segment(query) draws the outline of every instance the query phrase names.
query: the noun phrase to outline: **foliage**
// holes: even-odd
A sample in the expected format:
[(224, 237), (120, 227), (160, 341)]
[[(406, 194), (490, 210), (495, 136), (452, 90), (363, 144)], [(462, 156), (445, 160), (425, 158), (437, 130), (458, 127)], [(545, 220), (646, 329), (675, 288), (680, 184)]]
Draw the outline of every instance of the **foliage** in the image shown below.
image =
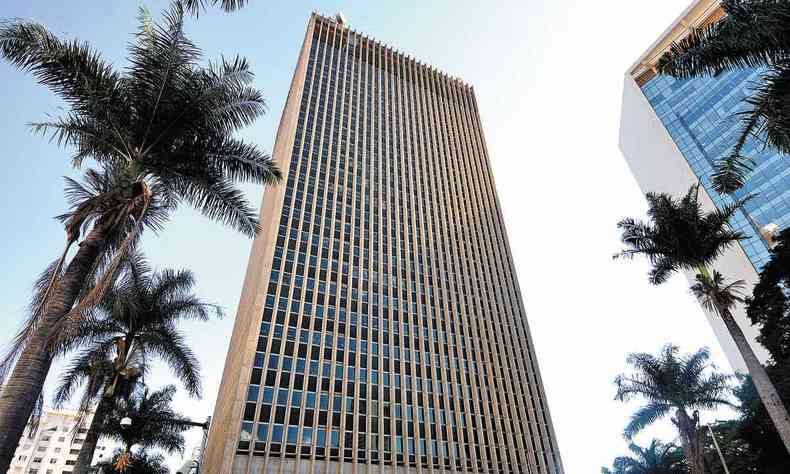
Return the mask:
[[(729, 421), (716, 423), (712, 428), (731, 472), (735, 473), (784, 474), (790, 464), (790, 458), (749, 377), (741, 377), (741, 383), (734, 392), (737, 399), (738, 418)], [(706, 448), (713, 474), (724, 473), (711, 439), (708, 438)], [(777, 378), (776, 368), (769, 367), (768, 371), (772, 378), (778, 381), (777, 388), (782, 394), (790, 394), (790, 379), (786, 378), (782, 381)]]
[(646, 256), (652, 266), (649, 276), (650, 283), (660, 284), (666, 281), (673, 273), (683, 270), (694, 270), (709, 265), (727, 249), (743, 238), (741, 233), (730, 228), (728, 222), (745, 201), (741, 200), (717, 210), (705, 213), (699, 201), (699, 185), (695, 185), (679, 200), (665, 193), (647, 193), (648, 211), (649, 222), (631, 218), (622, 219), (617, 225), (621, 232), (621, 241), (627, 247), (613, 257), (630, 259), (638, 255)]
[(774, 0), (723, 0), (721, 5), (725, 13), (723, 18), (709, 25), (694, 30), (689, 35), (672, 45), (669, 51), (661, 57), (657, 66), (659, 72), (682, 78), (711, 75), (715, 76), (730, 70), (748, 68), (765, 68), (760, 81), (750, 96), (745, 101), (749, 109), (739, 114), (741, 125), (740, 134), (730, 153), (717, 162), (713, 182), (717, 190), (722, 193), (732, 193), (742, 187), (753, 166), (752, 161), (741, 152), (750, 137), (758, 138), (785, 154), (790, 154), (790, 48), (790, 2)]
[(602, 468), (602, 474), (684, 474), (688, 472), (683, 459), (682, 453), (678, 447), (672, 443), (664, 444), (655, 438), (646, 449), (632, 443), (628, 446), (633, 456), (623, 456), (615, 458), (612, 469)]
[(760, 334), (758, 340), (770, 353), (774, 363), (786, 366), (790, 365), (790, 229), (786, 229), (777, 237), (777, 244), (771, 252), (771, 258), (760, 273), (760, 278), (753, 290), (752, 297), (748, 300), (747, 313), (752, 323), (760, 327)]

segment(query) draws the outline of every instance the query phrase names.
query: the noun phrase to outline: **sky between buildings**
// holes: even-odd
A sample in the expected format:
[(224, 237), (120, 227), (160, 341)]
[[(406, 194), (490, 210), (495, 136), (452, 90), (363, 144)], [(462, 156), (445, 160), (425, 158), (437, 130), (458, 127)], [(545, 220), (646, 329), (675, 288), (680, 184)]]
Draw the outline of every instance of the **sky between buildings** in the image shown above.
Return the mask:
[[(646, 205), (617, 147), (623, 72), (687, 6), (690, 0), (635, 1), (535, 0), (511, 1), (409, 0), (373, 2), (250, 0), (251, 6), (230, 16), (216, 9), (187, 24), (187, 33), (213, 58), (241, 54), (249, 59), (271, 111), (242, 135), (270, 151), (310, 12), (344, 13), (351, 27), (469, 82), (475, 88), (499, 194), (565, 470), (569, 473), (595, 472), (627, 449), (621, 431), (636, 405), (625, 406), (614, 401), (613, 377), (624, 370), (626, 353), (637, 351), (655, 352), (670, 340), (687, 352), (709, 345), (720, 368), (730, 370), (711, 330), (681, 276), (658, 289), (646, 283), (647, 264), (612, 262), (611, 255), (620, 248), (615, 223), (625, 215), (643, 215)], [(0, 62), (0, 128), (3, 134), (3, 171), (0, 175), (0, 263), (0, 348), (7, 344), (23, 316), (34, 277), (64, 248), (64, 231), (52, 217), (65, 211), (62, 176), (73, 175), (67, 153), (32, 133), (25, 124), (60, 113), (58, 100), (28, 76)], [(251, 241), (184, 208), (177, 213), (164, 233), (145, 237), (143, 247), (155, 267), (191, 268), (199, 278), (198, 295), (223, 306), (228, 314), (223, 320), (184, 326), (202, 364), (205, 392), (202, 401), (179, 394), (176, 407), (197, 421), (211, 414), (221, 376)], [(58, 35), (89, 41), (119, 68), (124, 66), (125, 48), (135, 27), (137, 0), (72, 0), (64, 3), (41, 0), (6, 0), (0, 7), (0, 18), (18, 17), (40, 21)], [(668, 422), (636, 438), (643, 445), (654, 435), (670, 441), (674, 436)], [(147, 382), (155, 387), (171, 381), (166, 371), (159, 371)], [(254, 185), (245, 187), (251, 201), (259, 206), (263, 191)], [(145, 5), (157, 15), (168, 3), (163, 0), (146, 0)], [(189, 446), (199, 443), (199, 429), (187, 433)], [(59, 370), (55, 367), (48, 382), (50, 391)], [(177, 456), (170, 460), (173, 468), (181, 463)], [(718, 412), (706, 419), (730, 415)]]

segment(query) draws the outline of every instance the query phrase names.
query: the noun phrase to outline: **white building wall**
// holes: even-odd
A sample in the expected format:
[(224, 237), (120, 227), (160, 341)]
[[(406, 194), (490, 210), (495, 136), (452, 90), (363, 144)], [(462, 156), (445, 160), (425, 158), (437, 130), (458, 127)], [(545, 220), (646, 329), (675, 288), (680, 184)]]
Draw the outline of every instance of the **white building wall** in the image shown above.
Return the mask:
[[(626, 74), (624, 86), (620, 129), (619, 146), (635, 178), (643, 192), (662, 192), (678, 196), (684, 194), (692, 185), (697, 183), (697, 178), (637, 84), (630, 74)], [(729, 280), (745, 280), (748, 295), (759, 277), (740, 246), (735, 246), (718, 260), (714, 267)], [(745, 373), (746, 367), (723, 323), (716, 315), (703, 309), (733, 369)], [(748, 321), (743, 305), (739, 305), (734, 313), (735, 318), (747, 337), (760, 360), (765, 361), (769, 356), (764, 347), (755, 341), (759, 331)], [(701, 186), (700, 191), (701, 202), (706, 209), (714, 211), (715, 207), (707, 192)], [(694, 272), (685, 272), (690, 284), (694, 281)]]
[[(28, 436), (28, 426), (16, 450), (15, 455), (7, 474), (70, 474), (86, 435), (86, 431), (78, 432), (74, 437), (72, 432), (77, 416), (76, 412), (65, 410), (46, 410), (40, 419), (39, 426), (33, 437)], [(92, 465), (111, 458), (116, 444), (100, 439), (95, 451)], [(85, 423), (86, 427), (91, 422), (90, 418)]]

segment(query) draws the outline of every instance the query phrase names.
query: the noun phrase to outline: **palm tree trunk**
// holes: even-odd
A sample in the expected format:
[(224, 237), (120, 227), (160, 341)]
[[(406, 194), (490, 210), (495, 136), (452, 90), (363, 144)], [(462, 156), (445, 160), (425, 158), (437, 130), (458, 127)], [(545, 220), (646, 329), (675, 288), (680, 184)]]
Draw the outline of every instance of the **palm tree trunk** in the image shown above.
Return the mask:
[(706, 474), (702, 436), (696, 422), (682, 409), (678, 409), (676, 416), (676, 424), (680, 433), (681, 443), (689, 468), (690, 474)]
[(719, 313), (744, 360), (757, 392), (767, 411), (789, 454), (790, 452), (790, 416), (775, 387), (769, 377), (764, 367), (756, 356), (743, 332), (728, 309), (718, 305)]
[(94, 264), (106, 247), (107, 237), (102, 225), (97, 223), (83, 241), (74, 257), (70, 262), (42, 318), (28, 344), (22, 352), (0, 396), (0, 473), (8, 471), (16, 448), (40, 394), (52, 362), (52, 355), (48, 349), (55, 324), (71, 309)]
[(111, 404), (110, 398), (102, 397), (97, 407), (84, 441), (81, 448), (72, 472), (75, 474), (87, 474), (91, 464), (100, 434), (99, 429), (107, 415)]

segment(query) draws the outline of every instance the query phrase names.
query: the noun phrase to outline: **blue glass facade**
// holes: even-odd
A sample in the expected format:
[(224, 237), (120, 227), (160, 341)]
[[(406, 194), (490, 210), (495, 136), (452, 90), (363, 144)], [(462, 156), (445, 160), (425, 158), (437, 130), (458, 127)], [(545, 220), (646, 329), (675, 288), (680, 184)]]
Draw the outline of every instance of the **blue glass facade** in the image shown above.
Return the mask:
[[(760, 78), (760, 70), (749, 69), (729, 72), (714, 78), (709, 77), (681, 80), (659, 75), (647, 82), (642, 89), (653, 108), (704, 187), (718, 206), (730, 201), (731, 197), (719, 195), (713, 188), (710, 180), (714, 163), (730, 151), (738, 136), (740, 129), (738, 113), (750, 107), (743, 102)], [(782, 230), (790, 224), (790, 158), (754, 140), (746, 144), (743, 153), (755, 160), (755, 168), (748, 178), (747, 184), (737, 194), (738, 198), (753, 192), (757, 195), (744, 207), (753, 222), (743, 213), (739, 213), (732, 224), (748, 236), (741, 244), (753, 265), (759, 270), (768, 259), (768, 247), (757, 234), (756, 226), (775, 222)]]

